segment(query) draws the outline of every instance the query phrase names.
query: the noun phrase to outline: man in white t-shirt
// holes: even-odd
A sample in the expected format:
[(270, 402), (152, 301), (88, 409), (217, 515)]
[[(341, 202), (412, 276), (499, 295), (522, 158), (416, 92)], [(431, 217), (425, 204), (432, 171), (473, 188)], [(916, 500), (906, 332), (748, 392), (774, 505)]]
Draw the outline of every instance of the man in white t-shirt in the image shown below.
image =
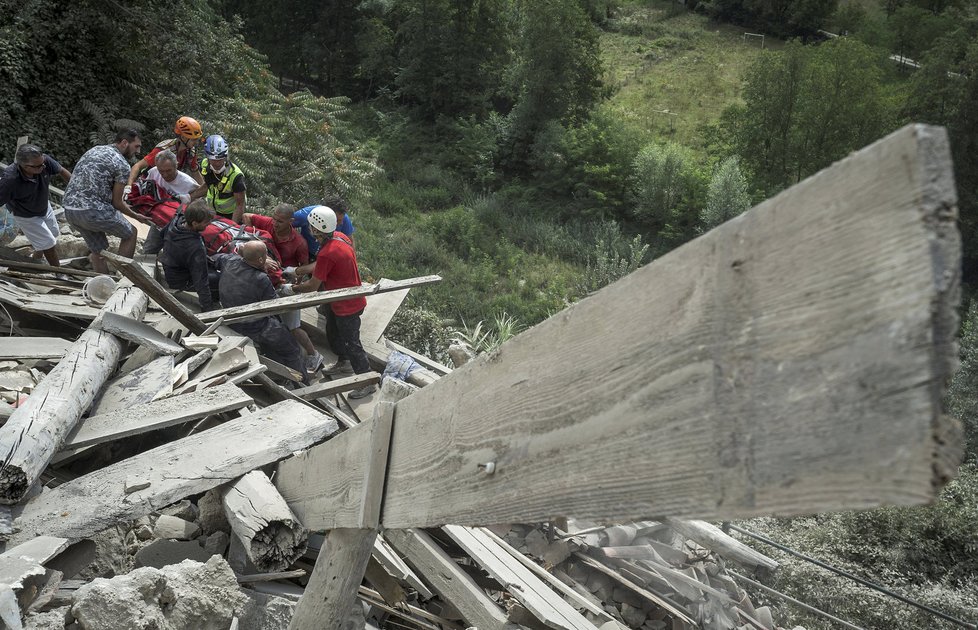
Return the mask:
[(163, 150), (157, 154), (154, 167), (149, 170), (146, 177), (156, 184), (159, 197), (163, 198), (167, 193), (180, 200), (182, 204), (187, 204), (190, 199), (190, 192), (197, 188), (198, 184), (190, 175), (178, 170), (176, 154), (169, 150)]

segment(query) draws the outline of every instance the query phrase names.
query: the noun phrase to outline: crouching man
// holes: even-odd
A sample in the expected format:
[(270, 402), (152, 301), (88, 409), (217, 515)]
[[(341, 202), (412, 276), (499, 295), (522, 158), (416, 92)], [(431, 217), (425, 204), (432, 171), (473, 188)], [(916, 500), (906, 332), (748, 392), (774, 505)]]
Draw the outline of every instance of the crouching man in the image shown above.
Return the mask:
[[(240, 246), (237, 254), (219, 254), (213, 258), (220, 273), (219, 288), (220, 301), (225, 308), (248, 305), (278, 297), (266, 272), (267, 249), (263, 241), (248, 241)], [(231, 329), (252, 339), (265, 356), (302, 374), (303, 381), (307, 381), (305, 366), (299, 344), (277, 315), (271, 315), (252, 320), (230, 324)]]

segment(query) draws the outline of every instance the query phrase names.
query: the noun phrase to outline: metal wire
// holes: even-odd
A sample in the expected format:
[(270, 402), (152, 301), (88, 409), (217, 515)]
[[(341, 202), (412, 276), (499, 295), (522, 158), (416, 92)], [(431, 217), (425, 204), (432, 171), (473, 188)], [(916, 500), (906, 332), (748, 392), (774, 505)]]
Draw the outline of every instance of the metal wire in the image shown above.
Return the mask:
[(807, 561), (846, 578), (922, 610), (956, 625), (973, 630), (978, 630), (978, 625), (958, 619), (928, 606), (906, 597), (887, 588), (864, 579), (846, 571), (827, 564), (817, 559), (787, 547), (762, 535), (750, 531), (733, 524), (724, 524), (730, 529), (753, 538), (763, 543), (776, 548), (796, 557)]

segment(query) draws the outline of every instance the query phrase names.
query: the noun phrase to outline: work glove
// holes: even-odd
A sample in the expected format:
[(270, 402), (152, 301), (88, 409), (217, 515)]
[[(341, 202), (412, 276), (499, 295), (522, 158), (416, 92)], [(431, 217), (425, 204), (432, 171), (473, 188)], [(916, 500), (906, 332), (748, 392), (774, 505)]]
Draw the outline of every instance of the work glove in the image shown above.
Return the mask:
[(129, 196), (132, 190), (133, 186), (128, 184), (124, 186), (124, 198)]

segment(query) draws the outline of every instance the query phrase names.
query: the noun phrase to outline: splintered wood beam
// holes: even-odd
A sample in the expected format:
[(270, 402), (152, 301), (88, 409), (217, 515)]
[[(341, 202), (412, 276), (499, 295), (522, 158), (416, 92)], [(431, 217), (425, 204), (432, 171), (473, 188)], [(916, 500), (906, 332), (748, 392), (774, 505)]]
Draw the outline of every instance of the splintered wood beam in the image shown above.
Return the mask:
[(248, 560), (261, 572), (271, 572), (284, 571), (306, 552), (308, 532), (293, 514), (282, 497), (264, 472), (255, 469), (220, 491), (224, 511), (232, 530), (242, 544)]
[(111, 252), (105, 251), (103, 255), (118, 271), (135, 285), (140, 288), (162, 309), (193, 333), (202, 334), (208, 327), (193, 313), (177, 300), (160, 284), (154, 279), (135, 261)]
[(294, 395), (307, 400), (331, 396), (372, 384), (378, 384), (383, 376), (375, 371), (329, 381), (325, 381), (294, 390)]
[(253, 304), (210, 311), (201, 314), (200, 319), (205, 322), (211, 322), (223, 317), (225, 323), (234, 323), (320, 305), (352, 298), (412, 288), (439, 282), (443, 279), (437, 275), (432, 275), (397, 281), (382, 279), (379, 283), (328, 291), (322, 291), (266, 300)]
[[(684, 519), (721, 520), (771, 514), (789, 515), (930, 502), (955, 470), (961, 453), (953, 422), (942, 414), (941, 397), (955, 365), (961, 253), (947, 133), (941, 128), (911, 124), (605, 288), (398, 403), (381, 522), (386, 529), (538, 521), (567, 516), (598, 521), (626, 521), (666, 515)], [(320, 520), (347, 527), (356, 507), (324, 501), (316, 508), (312, 487), (302, 498), (308, 507), (304, 523), (314, 530)], [(336, 454), (325, 449), (304, 461), (311, 471)], [(327, 496), (336, 496), (335, 488), (319, 486)]]
[[(31, 396), (15, 411), (0, 429), (0, 503), (10, 504), (19, 502), (45, 469), (116, 367), (122, 350), (122, 342), (114, 335), (93, 328), (83, 332), (58, 363), (34, 390)], [(114, 313), (141, 319), (149, 304), (146, 295), (136, 287), (121, 287), (116, 290), (102, 309), (101, 313)]]
[[(254, 469), (272, 463), (324, 440), (338, 429), (336, 421), (300, 403), (285, 401), (215, 427), (140, 454), (63, 484), (36, 497), (25, 505), (14, 524), (21, 529), (9, 538), (15, 544), (41, 534), (74, 538), (88, 537), (122, 520), (131, 520), (184, 498), (229, 482)], [(134, 476), (147, 480), (149, 487), (126, 494), (126, 480)]]
[(57, 359), (64, 355), (72, 345), (72, 342), (58, 337), (2, 337), (0, 341), (0, 359)]

